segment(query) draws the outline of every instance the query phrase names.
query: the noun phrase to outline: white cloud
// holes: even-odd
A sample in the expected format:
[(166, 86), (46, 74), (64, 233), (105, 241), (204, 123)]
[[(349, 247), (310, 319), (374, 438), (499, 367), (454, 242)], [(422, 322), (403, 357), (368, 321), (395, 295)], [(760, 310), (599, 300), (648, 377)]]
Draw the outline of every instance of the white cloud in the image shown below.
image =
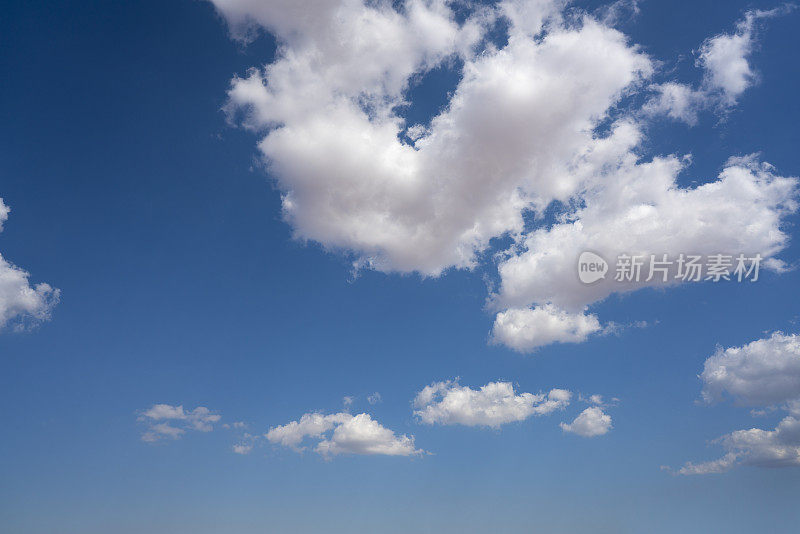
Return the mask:
[(299, 421), (293, 421), (285, 425), (271, 428), (265, 436), (268, 441), (302, 451), (301, 443), (307, 438), (313, 438), (318, 440), (315, 451), (327, 457), (343, 454), (407, 456), (422, 454), (424, 451), (415, 448), (413, 436), (399, 435), (381, 425), (368, 414), (362, 413), (354, 416), (345, 412), (328, 415), (313, 413), (304, 414)]
[(297, 447), (306, 437), (319, 438), (326, 432), (330, 430), (337, 424), (341, 424), (352, 416), (346, 413), (341, 413), (328, 415), (324, 415), (319, 413), (308, 413), (303, 415), (299, 421), (293, 421), (285, 425), (271, 428), (266, 435), (267, 439), (273, 443), (278, 443), (284, 446), (291, 447)]
[(795, 399), (800, 399), (800, 337), (776, 332), (769, 337), (757, 340), (740, 347), (720, 348), (706, 360), (701, 377), (704, 383), (702, 395), (704, 399), (709, 402), (720, 400), (726, 393), (739, 403), (749, 406), (767, 406), (785, 403)]
[(612, 26), (627, 19), (634, 18), (640, 14), (639, 0), (617, 0), (612, 3), (600, 7), (597, 11), (598, 17), (604, 24)]
[(579, 208), (569, 220), (528, 234), (523, 244), (524, 252), (506, 259), (499, 268), (503, 284), (494, 299), (497, 306), (510, 307), (551, 304), (571, 312), (582, 312), (586, 306), (616, 292), (632, 291), (642, 287), (675, 284), (676, 265), (671, 265), (666, 284), (659, 275), (648, 282), (632, 283), (615, 282), (612, 275), (591, 285), (581, 284), (576, 275), (577, 258), (583, 250), (594, 250), (612, 264), (621, 253), (644, 255), (648, 260), (641, 271), (647, 275), (650, 254), (667, 254), (674, 259), (681, 253), (700, 254), (745, 252), (749, 254), (760, 252), (765, 259), (771, 259), (787, 244), (788, 236), (781, 230), (782, 217), (796, 208), (797, 179), (777, 176), (771, 166), (759, 163), (754, 157), (731, 159), (715, 181), (693, 188), (680, 188), (675, 181), (684, 164), (675, 157), (658, 158), (646, 163), (637, 163), (629, 153), (612, 178), (587, 194), (585, 207)]
[(185, 419), (186, 415), (182, 405), (180, 406), (175, 406), (164, 404), (156, 404), (141, 414), (146, 418), (154, 420), (175, 419)]
[[(729, 470), (736, 464), (737, 458), (734, 453), (729, 453), (721, 458), (706, 462), (698, 463), (688, 462), (683, 466), (677, 470), (677, 474), (686, 475), (694, 475), (717, 474), (725, 472)], [(667, 471), (672, 471), (668, 467)]]
[(767, 431), (759, 429), (739, 430), (725, 436), (720, 441), (726, 449), (734, 451), (743, 463), (765, 467), (800, 466), (800, 420), (792, 416), (786, 416), (773, 431)]
[[(781, 266), (776, 257), (788, 240), (781, 228), (784, 216), (795, 209), (796, 179), (782, 177), (754, 158), (730, 160), (717, 180), (691, 189), (677, 186), (677, 177), (689, 160), (670, 156), (645, 161), (637, 156), (645, 128), (634, 119), (662, 113), (691, 122), (707, 92), (738, 94), (732, 50), (750, 50), (727, 41), (753, 41), (753, 21), (763, 12), (749, 12), (735, 35), (710, 38), (702, 47), (701, 64), (711, 73), (700, 91), (672, 82), (647, 85), (654, 71), (652, 60), (618, 31), (576, 10), (565, 16), (561, 0), (508, 0), (476, 10), (462, 23), (457, 22), (449, 3), (442, 0), (373, 1), (317, 0), (313, 9), (285, 0), (212, 0), (237, 38), (246, 38), (259, 28), (273, 33), (281, 45), (273, 63), (232, 80), (226, 112), (263, 137), (258, 146), (282, 193), (283, 212), (296, 237), (352, 254), (355, 267), (436, 276), (450, 268), (474, 268), (493, 237), (511, 236), (515, 242), (500, 264), (501, 289), (490, 300), (497, 317), (492, 339), (524, 352), (552, 342), (581, 342), (604, 327), (587, 307), (615, 292), (633, 291), (645, 286), (601, 282), (585, 287), (575, 277), (576, 255), (589, 248), (611, 259), (618, 253), (761, 253), (777, 271)], [(456, 57), (461, 63), (461, 76), (444, 109), (427, 124), (406, 124), (402, 116), (409, 88), (428, 72)], [(596, 132), (626, 96), (652, 87), (659, 93), (640, 113), (623, 111), (607, 135)], [(500, 47), (484, 41), (499, 19), (508, 23), (508, 43)], [(563, 202), (564, 215), (553, 227), (545, 227), (540, 215), (555, 201)], [(530, 210), (537, 224), (528, 232), (522, 215)]]
[[(57, 304), (60, 297), (60, 290), (56, 289), (45, 283), (31, 285), (29, 281), (29, 273), (10, 263), (0, 254), (0, 328), (11, 326), (16, 329), (23, 329), (49, 319), (53, 307)], [(7, 220), (11, 210), (0, 197), (0, 231), (4, 230), (3, 225)]]
[(8, 206), (4, 203), (2, 198), (0, 198), (0, 231), (4, 230), (3, 229), (3, 225), (8, 219), (9, 214), (11, 210)]
[[(623, 35), (588, 18), (577, 24), (563, 24), (557, 12), (561, 2), (502, 2), (497, 13), (510, 19), (510, 40), (506, 47), (477, 54), (463, 45), (481, 36), (482, 12), (459, 27), (445, 2), (408, 1), (402, 14), (385, 2), (352, 2), (326, 3), (329, 11), (316, 14), (307, 25), (281, 19), (268, 8), (252, 15), (286, 43), (275, 63), (232, 82), (229, 111), (246, 110), (245, 125), (268, 131), (259, 146), (284, 192), (283, 209), (298, 238), (311, 239), (330, 247), (354, 251), (358, 264), (383, 270), (437, 275), (448, 267), (471, 268), (492, 237), (523, 230), (522, 210), (535, 204), (543, 207), (554, 199), (566, 200), (580, 187), (580, 179), (569, 172), (571, 160), (594, 143), (591, 130), (625, 92), (653, 69), (648, 58), (626, 43)], [(445, 111), (438, 115), (412, 147), (398, 138), (406, 124), (395, 114), (412, 79), (455, 54), (464, 58), (463, 75)], [(245, 11), (246, 2), (228, 2), (222, 13), (229, 13), (233, 3)], [(548, 24), (544, 39), (533, 38)], [(289, 37), (290, 27), (300, 36)]]
[(757, 77), (748, 59), (756, 44), (756, 25), (759, 20), (785, 13), (793, 7), (786, 6), (768, 11), (754, 10), (746, 12), (744, 18), (737, 22), (735, 33), (722, 33), (707, 39), (700, 46), (697, 64), (704, 72), (703, 84), (696, 89), (682, 83), (670, 82), (651, 86), (657, 94), (646, 103), (642, 110), (647, 115), (653, 116), (662, 114), (695, 126), (700, 111), (707, 108), (715, 107), (724, 112), (736, 104), (739, 97), (756, 82)]
[(752, 45), (752, 19), (748, 16), (746, 24), (739, 25), (737, 33), (733, 34), (722, 34), (709, 39), (702, 46), (699, 61), (706, 70), (707, 74), (707, 82), (709, 86), (721, 90), (727, 103), (733, 104), (738, 96), (754, 82), (754, 75), (747, 59), (751, 51)]
[(247, 455), (252, 451), (254, 447), (253, 443), (249, 442), (238, 443), (233, 445), (232, 449), (234, 453), (242, 455)]
[(154, 442), (164, 438), (177, 439), (181, 437), (185, 433), (185, 429), (171, 425), (168, 423), (157, 423), (151, 425), (145, 433), (143, 433), (141, 439), (146, 442)]
[(592, 437), (606, 434), (612, 427), (612, 418), (597, 406), (593, 406), (586, 409), (580, 414), (569, 424), (561, 422), (560, 426), (563, 431), (573, 433), (585, 437)]
[(571, 392), (561, 389), (553, 389), (548, 394), (516, 393), (511, 382), (491, 382), (477, 390), (459, 385), (457, 381), (436, 382), (424, 388), (416, 396), (414, 403), (414, 414), (424, 424), (432, 424), (498, 427), (507, 423), (524, 420), (534, 415), (545, 415), (569, 405)]
[(192, 430), (204, 432), (209, 432), (213, 430), (213, 425), (220, 421), (221, 416), (202, 406), (190, 411), (185, 411), (182, 405), (176, 406), (165, 404), (156, 404), (141, 413), (138, 419), (148, 425), (142, 436), (142, 440), (148, 442), (154, 442), (165, 438), (178, 439), (188, 430)]
[(384, 427), (371, 418), (369, 414), (361, 413), (335, 427), (331, 436), (319, 442), (316, 448), (317, 452), (323, 455), (354, 454), (365, 455), (380, 455), (407, 456), (421, 454), (424, 452), (414, 447), (414, 438), (406, 435), (397, 436), (394, 432)]
[(588, 315), (581, 313), (568, 313), (549, 304), (531, 309), (520, 309), (514, 308), (498, 313), (493, 327), (493, 340), (521, 352), (529, 352), (539, 347), (553, 343), (576, 343), (585, 341), (590, 335), (598, 332), (602, 329), (599, 321), (595, 315)]
[(741, 405), (768, 408), (761, 411), (761, 416), (780, 408), (790, 413), (781, 420), (774, 430), (766, 430), (755, 428), (734, 431), (713, 441), (727, 451), (723, 458), (699, 464), (689, 462), (676, 472), (683, 475), (716, 473), (723, 472), (739, 464), (745, 464), (766, 467), (800, 466), (800, 337), (776, 332), (770, 336), (739, 347), (719, 348), (705, 363), (701, 378), (704, 384), (702, 394), (705, 401), (710, 403), (728, 396)]
[(586, 396), (582, 394), (579, 394), (579, 401), (602, 408), (606, 408), (615, 406), (621, 401), (617, 398), (613, 397), (607, 402), (602, 395), (598, 394), (593, 394), (589, 396)]
[(256, 446), (260, 446), (263, 441), (263, 436), (258, 435), (254, 435), (246, 431), (242, 431), (247, 426), (242, 422), (231, 425), (221, 425), (225, 428), (230, 428), (241, 431), (236, 442), (232, 447), (233, 452), (240, 455), (247, 455), (251, 453)]
[(301, 3), (291, 0), (214, 0), (214, 4), (221, 14), (227, 19), (231, 32), (235, 38), (247, 40), (262, 26), (278, 34), (285, 39), (300, 39), (304, 33), (315, 30), (322, 31), (326, 30), (327, 19), (332, 16), (333, 12), (342, 2), (338, 0), (313, 0)]
[(368, 404), (374, 405), (379, 403), (383, 400), (379, 392), (374, 392), (374, 393), (368, 396), (366, 400), (370, 403)]
[[(660, 259), (664, 253), (674, 260), (682, 253), (708, 255), (716, 253), (762, 255), (765, 265), (779, 271), (784, 265), (774, 257), (787, 243), (789, 236), (782, 231), (783, 216), (796, 209), (797, 179), (777, 176), (770, 165), (759, 163), (754, 157), (731, 159), (716, 181), (693, 188), (680, 188), (675, 182), (684, 164), (675, 157), (658, 158), (646, 163), (636, 162), (632, 154), (626, 154), (612, 177), (585, 195), (586, 203), (565, 221), (527, 234), (522, 244), (522, 250), (510, 256), (499, 265), (501, 284), (499, 291), (492, 298), (492, 305), (497, 309), (551, 306), (545, 320), (558, 309), (573, 314), (584, 314), (587, 307), (613, 293), (622, 293), (647, 287), (676, 285), (677, 262), (669, 267), (666, 283), (659, 274), (646, 282), (651, 254)], [(612, 264), (610, 275), (594, 284), (582, 284), (576, 274), (577, 259), (584, 250), (593, 250)], [(645, 258), (640, 283), (614, 281), (614, 262), (620, 254), (640, 255)], [(514, 348), (524, 349), (526, 345), (518, 344)]]
[(725, 105), (733, 105), (741, 94), (756, 81), (756, 75), (749, 62), (749, 57), (754, 48), (756, 24), (758, 20), (784, 13), (792, 7), (783, 7), (767, 11), (759, 10), (753, 10), (746, 12), (745, 17), (736, 24), (736, 31), (731, 34), (720, 34), (706, 40), (701, 46), (698, 62), (706, 71), (705, 85), (710, 90), (718, 90)]
[(643, 107), (643, 113), (653, 116), (661, 114), (666, 115), (673, 119), (683, 121), (692, 126), (697, 124), (699, 111), (708, 103), (708, 95), (704, 91), (695, 89), (685, 84), (673, 82), (654, 85), (651, 89), (657, 93)]
[(773, 430), (766, 430), (755, 428), (735, 431), (714, 441), (728, 451), (722, 458), (708, 462), (696, 464), (690, 461), (676, 472), (685, 475), (719, 473), (726, 471), (739, 464), (773, 468), (782, 467), (800, 466), (800, 419), (791, 415), (781, 420), (777, 427)]

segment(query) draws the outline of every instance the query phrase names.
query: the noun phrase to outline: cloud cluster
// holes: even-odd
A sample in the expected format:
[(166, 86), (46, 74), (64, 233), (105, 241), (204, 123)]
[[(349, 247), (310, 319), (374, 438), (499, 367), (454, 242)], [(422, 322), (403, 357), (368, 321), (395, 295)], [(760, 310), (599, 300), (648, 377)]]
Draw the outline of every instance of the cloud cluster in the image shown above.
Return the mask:
[(495, 323), (495, 337), (523, 352), (553, 341), (578, 341), (601, 328), (596, 318), (585, 313), (588, 306), (614, 293), (622, 293), (648, 287), (665, 287), (679, 283), (677, 261), (669, 265), (665, 276), (656, 276), (647, 282), (645, 275), (639, 281), (619, 282), (611, 275), (593, 284), (582, 284), (576, 274), (577, 259), (583, 250), (593, 250), (612, 264), (622, 254), (639, 255), (644, 258), (642, 273), (648, 273), (651, 256), (678, 258), (680, 254), (745, 253), (749, 255), (760, 253), (766, 260), (765, 265), (780, 270), (784, 265), (774, 257), (786, 244), (788, 237), (781, 229), (782, 218), (796, 208), (797, 179), (777, 176), (772, 167), (752, 157), (731, 159), (715, 181), (690, 189), (678, 187), (675, 180), (685, 163), (674, 157), (657, 158), (648, 163), (638, 163), (630, 153), (625, 153), (608, 181), (585, 194), (586, 204), (563, 222), (533, 231), (523, 239), (520, 252), (499, 263), (501, 286), (492, 299), (494, 308), (526, 310), (530, 306), (539, 313), (516, 313), (514, 322), (506, 320), (508, 313), (499, 315)]
[(572, 396), (571, 392), (561, 389), (552, 389), (548, 394), (516, 393), (511, 382), (491, 382), (477, 389), (459, 385), (457, 380), (434, 383), (422, 389), (414, 399), (414, 414), (422, 423), (429, 424), (480, 426), (496, 428), (504, 424), (524, 420), (535, 415), (545, 415), (568, 406)]
[(285, 425), (271, 428), (265, 436), (268, 441), (298, 450), (303, 450), (301, 444), (308, 438), (316, 439), (317, 443), (314, 450), (325, 457), (329, 457), (343, 454), (368, 455), (410, 456), (422, 454), (424, 451), (415, 448), (413, 436), (398, 435), (383, 426), (366, 413), (355, 415), (342, 412), (333, 414), (306, 413), (297, 421), (293, 421)]
[(182, 405), (174, 406), (166, 404), (156, 404), (139, 415), (139, 421), (147, 424), (147, 428), (140, 438), (146, 442), (154, 442), (164, 439), (177, 439), (181, 437), (188, 431), (209, 432), (213, 430), (213, 425), (220, 421), (221, 415), (212, 412), (206, 407), (199, 407), (187, 412)]
[[(497, 428), (505, 424), (564, 410), (571, 403), (572, 392), (562, 389), (553, 389), (547, 393), (517, 393), (510, 382), (491, 382), (477, 389), (461, 386), (456, 380), (433, 383), (419, 391), (413, 401), (414, 415), (420, 423), (431, 425), (458, 425)], [(284, 425), (272, 427), (263, 437), (270, 443), (301, 451), (307, 450), (309, 441), (316, 442), (312, 450), (327, 458), (343, 454), (366, 455), (414, 456), (426, 452), (416, 448), (413, 436), (399, 435), (377, 422), (367, 412), (355, 415), (345, 412), (327, 414), (312, 412)], [(598, 394), (581, 400), (594, 404), (577, 417), (571, 424), (561, 423), (561, 429), (588, 437), (605, 434), (612, 428), (611, 417), (602, 411), (606, 405)], [(239, 454), (248, 454), (262, 437), (246, 434), (232, 449)]]
[[(438, 275), (445, 269), (474, 267), (477, 253), (486, 249), (491, 238), (523, 230), (522, 211), (534, 205), (544, 207), (555, 199), (568, 200), (582, 183), (569, 169), (573, 159), (596, 143), (591, 130), (628, 89), (653, 70), (649, 58), (626, 43), (624, 35), (587, 17), (568, 25), (560, 16), (560, 2), (502, 2), (492, 10), (478, 10), (460, 25), (445, 1), (409, 0), (397, 8), (389, 1), (368, 2), (350, 1), (329, 2), (314, 18), (288, 21), (266, 8), (249, 17), (280, 37), (284, 44), (275, 62), (231, 83), (229, 112), (244, 112), (244, 125), (267, 131), (259, 146), (284, 193), (283, 208), (298, 237), (354, 252), (358, 264), (382, 270)], [(400, 115), (406, 91), (418, 77), (453, 57), (463, 61), (462, 76), (445, 110), (426, 124), (414, 129), (413, 142), (403, 137), (408, 126)], [(479, 45), (499, 16), (510, 24), (508, 44), (500, 49)], [(235, 3), (239, 13), (247, 11), (247, 2), (215, 2), (234, 28), (244, 19), (230, 15)]]
[(746, 464), (767, 467), (800, 466), (800, 337), (777, 332), (766, 338), (757, 340), (740, 347), (722, 348), (706, 360), (701, 377), (704, 383), (702, 394), (705, 401), (710, 403), (728, 397), (744, 406), (773, 407), (789, 412), (772, 431), (755, 428), (734, 431), (713, 441), (727, 451), (723, 458), (703, 463), (687, 463), (677, 472), (686, 475), (724, 472), (738, 464)]
[[(368, 413), (352, 414), (348, 412), (328, 413), (311, 412), (303, 414), (298, 420), (272, 427), (265, 434), (252, 434), (244, 421), (218, 425), (224, 429), (237, 431), (238, 437), (230, 449), (236, 454), (247, 455), (265, 443), (279, 445), (300, 452), (310, 449), (328, 459), (340, 455), (359, 455), (414, 456), (423, 455), (425, 451), (416, 447), (414, 436), (396, 433), (380, 424)], [(483, 427), (496, 429), (505, 424), (562, 411), (570, 405), (573, 395), (569, 390), (553, 389), (546, 393), (535, 394), (524, 392), (517, 393), (510, 382), (491, 382), (477, 389), (461, 386), (457, 380), (434, 382), (417, 393), (413, 401), (414, 415), (418, 422), (429, 425), (458, 425)], [(210, 432), (222, 417), (202, 406), (188, 412), (182, 406), (156, 404), (139, 414), (138, 420), (148, 425), (141, 439), (147, 442), (155, 442), (164, 439), (178, 439), (189, 430)], [(580, 400), (593, 405), (569, 424), (561, 423), (562, 430), (588, 437), (606, 434), (611, 428), (611, 418), (602, 411), (607, 405), (599, 394), (585, 398), (580, 395)], [(369, 396), (371, 405), (380, 402), (380, 396), (377, 392)]]
[(713, 443), (718, 444), (728, 451), (723, 457), (707, 462), (698, 463), (688, 462), (677, 471), (678, 474), (687, 475), (712, 474), (725, 472), (737, 465), (741, 464), (772, 468), (779, 467), (800, 467), (800, 413), (795, 413), (782, 419), (774, 430), (766, 430), (755, 428), (743, 430), (738, 430), (716, 439)]
[(749, 58), (755, 46), (757, 25), (760, 20), (776, 16), (793, 9), (789, 4), (772, 10), (751, 10), (746, 12), (744, 18), (737, 22), (734, 33), (721, 33), (705, 40), (701, 45), (698, 51), (697, 65), (703, 69), (704, 75), (702, 85), (697, 89), (685, 84), (674, 82), (652, 85), (656, 95), (647, 102), (643, 109), (644, 113), (651, 115), (663, 114), (691, 125), (696, 125), (698, 118), (698, 113), (704, 109), (715, 107), (724, 111), (736, 105), (738, 98), (758, 80)]
[[(0, 254), (0, 328), (11, 326), (18, 329), (37, 324), (48, 319), (53, 308), (58, 302), (61, 292), (46, 283), (31, 285), (29, 281), (29, 273), (10, 263)], [(0, 231), (4, 230), (3, 225), (7, 220), (11, 210), (0, 197)]]
[[(262, 135), (258, 146), (282, 192), (283, 213), (297, 237), (352, 254), (355, 267), (436, 276), (451, 268), (474, 268), (495, 238), (509, 235), (515, 244), (499, 257), (500, 290), (489, 299), (497, 314), (492, 339), (519, 351), (531, 351), (553, 342), (580, 342), (602, 329), (599, 319), (586, 308), (614, 292), (632, 291), (644, 286), (580, 285), (574, 274), (578, 254), (588, 248), (610, 257), (617, 253), (760, 253), (774, 269), (781, 266), (775, 257), (788, 240), (781, 228), (784, 215), (795, 210), (796, 179), (783, 177), (754, 157), (729, 160), (718, 179), (695, 188), (678, 187), (677, 179), (690, 160), (673, 156), (642, 160), (637, 153), (644, 138), (640, 117), (663, 113), (691, 122), (709, 93), (731, 104), (754, 79), (747, 57), (752, 49), (756, 21), (774, 12), (749, 11), (734, 33), (714, 36), (701, 46), (699, 64), (707, 74), (702, 91), (672, 82), (659, 85), (660, 97), (645, 106), (645, 114), (619, 108), (625, 97), (645, 90), (655, 70), (654, 61), (618, 31), (580, 11), (566, 11), (560, 0), (505, 0), (486, 6), (469, 8), (466, 18), (457, 16), (446, 0), (320, 0), (302, 8), (287, 0), (211, 0), (226, 19), (234, 37), (246, 40), (262, 29), (275, 35), (281, 45), (274, 61), (232, 81), (226, 109), (232, 119)], [(407, 124), (403, 116), (409, 89), (433, 69), (444, 65), (460, 69), (460, 79), (444, 108), (425, 124)], [(565, 210), (554, 225), (545, 225), (542, 216), (553, 204)], [(616, 118), (607, 131), (598, 129), (613, 113)], [(491, 38), (503, 27), (508, 41)]]

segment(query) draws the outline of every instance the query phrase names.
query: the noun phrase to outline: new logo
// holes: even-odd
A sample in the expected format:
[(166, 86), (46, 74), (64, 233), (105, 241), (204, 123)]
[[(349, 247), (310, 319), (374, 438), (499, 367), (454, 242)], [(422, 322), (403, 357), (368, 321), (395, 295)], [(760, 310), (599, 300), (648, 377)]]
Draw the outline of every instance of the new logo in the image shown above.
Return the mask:
[(600, 256), (592, 252), (584, 251), (580, 256), (578, 260), (578, 275), (581, 282), (585, 284), (590, 284), (604, 278), (608, 270), (608, 263)]

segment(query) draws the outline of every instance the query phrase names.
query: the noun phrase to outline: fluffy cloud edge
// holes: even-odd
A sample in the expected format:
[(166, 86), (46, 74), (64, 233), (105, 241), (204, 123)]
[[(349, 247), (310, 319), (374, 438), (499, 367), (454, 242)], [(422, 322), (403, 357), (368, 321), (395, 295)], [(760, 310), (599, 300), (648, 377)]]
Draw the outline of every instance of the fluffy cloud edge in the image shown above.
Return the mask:
[[(30, 274), (26, 271), (10, 263), (0, 253), (0, 330), (9, 327), (16, 331), (22, 331), (36, 326), (50, 319), (52, 311), (59, 301), (61, 293), (59, 289), (54, 288), (46, 283), (31, 284), (29, 280)], [(3, 229), (3, 225), (8, 219), (11, 209), (0, 197), (0, 233)]]

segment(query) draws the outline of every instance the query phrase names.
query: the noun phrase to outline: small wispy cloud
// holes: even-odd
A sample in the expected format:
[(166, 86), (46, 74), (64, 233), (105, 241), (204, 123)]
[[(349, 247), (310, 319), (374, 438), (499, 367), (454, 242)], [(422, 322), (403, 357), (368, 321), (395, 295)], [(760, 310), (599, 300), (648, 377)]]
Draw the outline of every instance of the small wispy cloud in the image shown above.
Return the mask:
[(139, 414), (138, 420), (148, 425), (141, 438), (145, 442), (154, 442), (164, 439), (179, 439), (188, 431), (211, 432), (215, 424), (220, 421), (221, 416), (205, 407), (201, 406), (189, 411), (185, 410), (182, 405), (156, 404)]

